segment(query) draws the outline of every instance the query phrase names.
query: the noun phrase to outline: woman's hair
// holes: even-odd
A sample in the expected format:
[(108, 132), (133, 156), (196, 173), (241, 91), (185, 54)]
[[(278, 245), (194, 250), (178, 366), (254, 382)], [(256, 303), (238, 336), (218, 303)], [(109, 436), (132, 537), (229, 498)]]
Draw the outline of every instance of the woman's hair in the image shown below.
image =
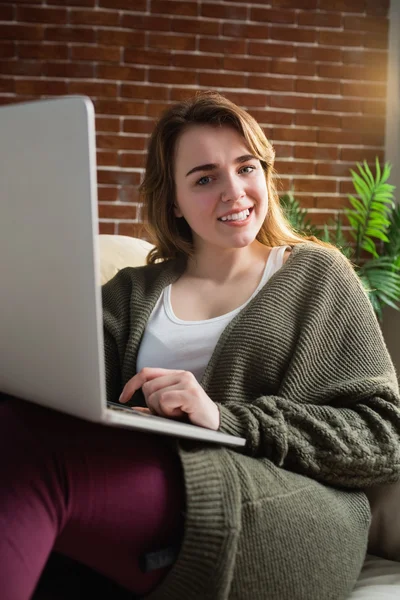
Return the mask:
[(312, 236), (304, 236), (295, 231), (286, 218), (281, 207), (274, 180), (274, 165), (275, 152), (260, 126), (251, 115), (218, 93), (214, 92), (198, 92), (195, 97), (173, 105), (162, 114), (151, 136), (147, 155), (145, 175), (140, 190), (144, 206), (146, 226), (151, 241), (155, 246), (147, 257), (148, 265), (162, 259), (185, 258), (194, 254), (191, 230), (184, 218), (175, 218), (174, 207), (176, 195), (174, 176), (174, 164), (177, 140), (187, 128), (194, 125), (229, 126), (235, 129), (244, 139), (251, 153), (259, 159), (265, 174), (268, 192), (268, 209), (266, 217), (256, 238), (260, 242), (266, 246), (291, 245), (307, 241), (330, 247), (332, 246)]

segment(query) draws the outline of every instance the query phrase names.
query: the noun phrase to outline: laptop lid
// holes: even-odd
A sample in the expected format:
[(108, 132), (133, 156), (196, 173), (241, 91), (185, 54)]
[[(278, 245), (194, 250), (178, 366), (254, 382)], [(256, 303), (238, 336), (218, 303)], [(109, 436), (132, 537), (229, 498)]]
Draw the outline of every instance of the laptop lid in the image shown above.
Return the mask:
[(99, 420), (105, 410), (105, 387), (98, 235), (94, 107), (88, 98), (77, 95), (0, 107), (0, 323), (0, 391), (91, 420)]

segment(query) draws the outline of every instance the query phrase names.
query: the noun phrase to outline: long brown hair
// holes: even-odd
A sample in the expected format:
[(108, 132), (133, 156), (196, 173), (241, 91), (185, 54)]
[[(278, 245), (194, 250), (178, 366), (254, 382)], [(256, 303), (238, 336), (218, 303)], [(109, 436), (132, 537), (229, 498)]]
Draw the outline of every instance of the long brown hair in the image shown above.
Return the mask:
[(261, 243), (270, 247), (286, 244), (291, 245), (307, 241), (330, 247), (332, 246), (312, 236), (302, 236), (293, 229), (283, 213), (274, 181), (274, 165), (275, 151), (256, 120), (248, 113), (217, 92), (198, 92), (193, 98), (176, 104), (166, 110), (161, 116), (151, 136), (147, 156), (145, 176), (140, 188), (145, 211), (146, 228), (151, 241), (155, 246), (147, 257), (148, 265), (162, 259), (185, 258), (194, 254), (191, 230), (185, 219), (175, 217), (173, 207), (175, 199), (174, 160), (177, 139), (191, 125), (209, 125), (216, 126), (227, 125), (234, 128), (245, 140), (252, 154), (258, 158), (265, 173), (269, 198), (267, 215), (256, 238)]

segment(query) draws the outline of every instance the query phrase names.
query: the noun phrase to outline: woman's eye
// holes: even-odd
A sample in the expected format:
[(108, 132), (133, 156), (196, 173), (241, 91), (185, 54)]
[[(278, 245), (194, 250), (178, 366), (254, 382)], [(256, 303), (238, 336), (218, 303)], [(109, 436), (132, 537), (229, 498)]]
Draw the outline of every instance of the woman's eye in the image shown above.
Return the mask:
[(254, 171), (256, 167), (248, 165), (241, 168), (240, 171), (242, 173), (246, 173), (244, 174), (250, 173)]
[(204, 185), (208, 183), (211, 179), (211, 177), (207, 176), (203, 176), (195, 183), (198, 185)]

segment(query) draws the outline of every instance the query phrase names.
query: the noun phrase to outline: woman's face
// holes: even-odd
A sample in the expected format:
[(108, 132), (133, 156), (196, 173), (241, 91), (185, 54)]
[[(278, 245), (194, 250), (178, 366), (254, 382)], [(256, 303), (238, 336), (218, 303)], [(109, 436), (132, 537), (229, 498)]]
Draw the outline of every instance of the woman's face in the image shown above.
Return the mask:
[(241, 248), (253, 243), (267, 214), (268, 204), (268, 193), (265, 175), (259, 160), (252, 155), (243, 137), (233, 128), (228, 126), (216, 127), (205, 125), (196, 125), (185, 130), (178, 140), (175, 150), (174, 172), (176, 188), (175, 216), (184, 217), (192, 231), (194, 246), (197, 252), (212, 245), (216, 248)]

